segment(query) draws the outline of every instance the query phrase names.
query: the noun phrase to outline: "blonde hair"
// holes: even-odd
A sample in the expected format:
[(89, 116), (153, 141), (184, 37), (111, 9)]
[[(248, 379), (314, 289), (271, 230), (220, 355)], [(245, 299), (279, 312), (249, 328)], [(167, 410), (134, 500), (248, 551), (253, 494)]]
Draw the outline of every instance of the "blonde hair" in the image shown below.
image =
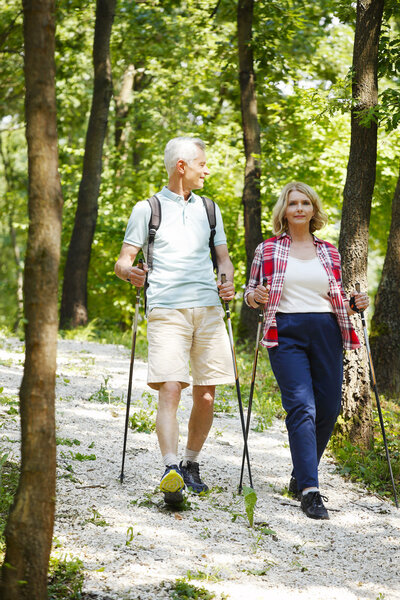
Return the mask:
[(290, 192), (297, 191), (306, 195), (312, 203), (314, 211), (314, 214), (309, 225), (311, 233), (324, 227), (328, 221), (328, 216), (323, 210), (321, 201), (314, 189), (302, 182), (293, 181), (285, 185), (285, 186), (282, 190), (278, 200), (273, 208), (272, 221), (273, 233), (277, 235), (288, 231), (288, 224), (285, 215)]

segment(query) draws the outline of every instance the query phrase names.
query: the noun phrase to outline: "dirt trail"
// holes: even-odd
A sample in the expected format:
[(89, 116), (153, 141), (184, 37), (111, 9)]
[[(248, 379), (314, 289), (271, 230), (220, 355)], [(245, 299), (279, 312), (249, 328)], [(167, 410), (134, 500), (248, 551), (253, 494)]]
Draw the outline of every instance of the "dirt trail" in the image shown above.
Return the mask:
[[(155, 434), (129, 431), (124, 484), (119, 482), (125, 414), (125, 406), (119, 399), (126, 396), (130, 352), (118, 346), (64, 340), (59, 342), (57, 389), (57, 437), (63, 442), (58, 445), (58, 490), (55, 529), (56, 553), (80, 558), (84, 562), (86, 598), (129, 600), (165, 600), (171, 598), (171, 587), (178, 578), (213, 592), (217, 600), (298, 600), (400, 600), (400, 513), (393, 505), (367, 493), (360, 487), (344, 481), (335, 471), (335, 465), (325, 458), (321, 470), (321, 491), (329, 498), (330, 521), (312, 521), (303, 515), (297, 502), (283, 496), (282, 492), (289, 480), (290, 460), (284, 421), (276, 421), (265, 433), (251, 432), (249, 444), (254, 484), (258, 498), (255, 513), (255, 528), (250, 528), (246, 517), (243, 498), (236, 493), (240, 472), (242, 441), (239, 419), (235, 407), (233, 414), (217, 413), (211, 434), (201, 456), (202, 474), (212, 491), (207, 497), (190, 497), (186, 511), (176, 512), (164, 508), (161, 494), (156, 491), (163, 470)], [(22, 372), (22, 343), (8, 339), (0, 347), (0, 377), (4, 395), (17, 394)], [(1, 419), (5, 421), (0, 431), (0, 450), (18, 458), (19, 421), (0, 404)], [(136, 360), (134, 375), (133, 410), (138, 411), (148, 406), (149, 396), (145, 383), (146, 364)], [(191, 392), (185, 390), (178, 416), (182, 423), (180, 449), (185, 446), (185, 428), (191, 405)]]

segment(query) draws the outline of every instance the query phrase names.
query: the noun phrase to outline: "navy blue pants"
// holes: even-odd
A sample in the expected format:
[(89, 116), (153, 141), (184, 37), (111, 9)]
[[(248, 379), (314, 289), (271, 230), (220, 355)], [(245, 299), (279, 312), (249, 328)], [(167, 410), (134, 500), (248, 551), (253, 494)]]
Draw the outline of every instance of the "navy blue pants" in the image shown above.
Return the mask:
[(293, 465), (293, 472), (300, 490), (309, 487), (318, 487), (318, 464), (329, 440), (340, 411), (343, 373), (343, 347), (341, 333), (335, 316), (330, 313), (298, 313), (292, 314), (276, 313), (279, 346), (268, 348), (271, 366), (281, 391), (282, 405), (287, 414), (286, 422)]

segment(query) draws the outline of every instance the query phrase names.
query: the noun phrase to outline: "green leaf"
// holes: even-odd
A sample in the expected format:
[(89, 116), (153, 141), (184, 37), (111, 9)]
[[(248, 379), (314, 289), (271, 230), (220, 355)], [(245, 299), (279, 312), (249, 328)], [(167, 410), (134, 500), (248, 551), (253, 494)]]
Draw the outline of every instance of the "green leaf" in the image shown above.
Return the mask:
[(257, 500), (257, 496), (255, 492), (252, 488), (244, 486), (243, 489), (243, 493), (246, 513), (249, 521), (250, 527), (253, 527), (254, 519), (254, 509), (256, 505)]

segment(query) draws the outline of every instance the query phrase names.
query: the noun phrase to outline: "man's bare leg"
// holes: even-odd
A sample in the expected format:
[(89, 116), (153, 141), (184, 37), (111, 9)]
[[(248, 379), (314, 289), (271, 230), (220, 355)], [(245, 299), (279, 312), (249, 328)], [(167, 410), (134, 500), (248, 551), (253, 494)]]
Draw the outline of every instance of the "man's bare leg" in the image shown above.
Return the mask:
[(167, 504), (175, 505), (180, 504), (183, 500), (182, 491), (184, 487), (184, 481), (182, 475), (177, 466), (178, 461), (177, 457), (179, 434), (179, 427), (176, 415), (180, 400), (181, 394), (181, 384), (178, 382), (164, 382), (159, 389), (159, 397), (156, 421), (156, 430), (160, 448), (166, 468), (165, 472), (161, 480), (160, 489), (164, 494), (164, 499)]
[(158, 407), (156, 421), (156, 430), (159, 444), (162, 456), (169, 454), (177, 455), (179, 435), (179, 427), (176, 415), (180, 400), (181, 394), (181, 384), (178, 382), (165, 382), (160, 385), (159, 392)]
[(215, 386), (193, 386), (193, 404), (188, 427), (188, 439), (184, 457), (180, 467), (182, 471), (186, 486), (195, 493), (200, 493), (208, 490), (207, 485), (203, 483), (200, 476), (198, 460), (198, 455), (201, 450), (210, 430), (213, 420)]
[(211, 428), (213, 420), (215, 390), (215, 386), (203, 386), (197, 385), (193, 387), (193, 404), (188, 426), (188, 433), (187, 448), (198, 453), (201, 450)]

